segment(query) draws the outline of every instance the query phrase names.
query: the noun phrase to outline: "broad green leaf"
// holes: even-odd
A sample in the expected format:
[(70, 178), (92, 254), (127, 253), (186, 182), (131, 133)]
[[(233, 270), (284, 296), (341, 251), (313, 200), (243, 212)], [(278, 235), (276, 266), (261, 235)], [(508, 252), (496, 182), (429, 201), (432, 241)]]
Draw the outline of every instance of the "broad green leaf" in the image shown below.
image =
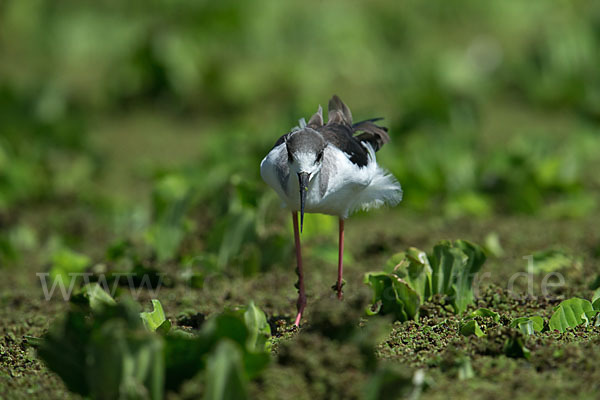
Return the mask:
[(223, 340), (218, 344), (214, 354), (210, 356), (207, 362), (206, 377), (206, 392), (204, 398), (206, 400), (243, 400), (248, 398), (246, 387), (247, 382), (244, 373), (242, 361), (242, 354), (238, 345), (228, 340)]
[(364, 282), (373, 288), (373, 296), (372, 305), (366, 309), (368, 315), (373, 315), (379, 313), (383, 315), (392, 314), (396, 320), (403, 321), (418, 318), (418, 308), (420, 304), (420, 297), (406, 282), (395, 275), (382, 272), (365, 274)]
[(470, 319), (461, 324), (459, 328), (460, 333), (465, 336), (469, 336), (474, 335), (478, 337), (482, 337), (486, 335), (485, 334), (481, 329), (476, 321), (472, 319)]
[(431, 280), (432, 270), (427, 257), (426, 253), (418, 249), (411, 247), (405, 252), (398, 253), (390, 258), (386, 264), (386, 270), (389, 270), (392, 264), (395, 264), (391, 271), (399, 277), (407, 282), (409, 286), (415, 290), (422, 299), (428, 299), (431, 295)]
[(485, 255), (482, 249), (478, 246), (469, 242), (459, 240), (455, 242), (443, 241), (436, 245), (431, 256), (427, 257), (425, 253), (415, 248), (411, 248), (405, 252), (397, 253), (388, 260), (385, 268), (387, 272), (373, 272), (365, 274), (364, 282), (373, 288), (373, 301), (366, 313), (370, 315), (379, 313), (386, 314), (393, 314), (397, 320), (403, 321), (412, 318), (418, 318), (418, 308), (422, 301), (426, 301), (434, 294), (442, 294), (446, 296), (456, 312), (464, 312), (469, 304), (473, 303), (473, 296), (472, 283), (475, 275), (481, 268), (485, 260)]
[(170, 330), (171, 326), (170, 321), (166, 319), (165, 313), (159, 300), (153, 299), (152, 302), (153, 308), (153, 312), (144, 312), (140, 313), (140, 316), (146, 329), (152, 332), (156, 331), (160, 333), (166, 333)]
[(528, 318), (532, 321), (533, 327), (535, 332), (541, 332), (544, 328), (544, 321), (542, 317), (540, 316), (533, 316)]
[(457, 313), (463, 313), (469, 305), (473, 302), (473, 295), (472, 284), (476, 273), (480, 270), (486, 259), (483, 249), (477, 245), (464, 240), (456, 240), (455, 244), (466, 256), (466, 262), (459, 270), (455, 272), (456, 276), (451, 297), (453, 297), (453, 304)]
[(255, 305), (253, 301), (251, 301), (244, 314), (244, 321), (249, 333), (248, 346), (251, 351), (264, 351), (268, 339), (271, 335), (271, 330), (264, 312)]
[(447, 241), (443, 241), (434, 246), (433, 255), (433, 260), (429, 260), (432, 270), (432, 294), (450, 294), (452, 291), (452, 286), (457, 272), (466, 262), (466, 255), (458, 248), (452, 246), (451, 242)]
[(520, 317), (515, 319), (510, 323), (510, 327), (514, 328), (518, 328), (521, 332), (528, 335), (533, 334), (536, 332), (540, 332), (543, 330), (544, 324), (542, 317), (538, 316), (534, 316), (530, 317)]
[(38, 355), (43, 359), (47, 366), (61, 377), (69, 389), (84, 396), (101, 399), (108, 398), (142, 398), (161, 399), (163, 392), (164, 372), (162, 342), (160, 337), (144, 330), (137, 308), (133, 303), (124, 302), (113, 306), (107, 305), (89, 314), (80, 309), (75, 309), (69, 312), (64, 321), (55, 324), (45, 336), (38, 350)]
[(582, 317), (584, 325), (585, 326), (599, 326), (600, 324), (600, 310), (593, 310), (589, 311), (585, 311)]
[(444, 240), (434, 247), (433, 255), (430, 258), (430, 263), (433, 271), (432, 282), (432, 294), (444, 294), (448, 297), (457, 313), (461, 313), (465, 311), (468, 305), (472, 303), (473, 299), (472, 283), (476, 273), (480, 270), (486, 258), (482, 248), (472, 243), (466, 241), (458, 240), (453, 243)]
[(550, 329), (565, 332), (568, 328), (573, 328), (587, 321), (584, 313), (593, 311), (592, 303), (587, 300), (578, 298), (571, 298), (560, 303), (556, 308), (550, 320), (549, 325)]
[(82, 301), (84, 301), (89, 306), (92, 311), (96, 312), (100, 311), (103, 307), (107, 306), (112, 306), (116, 305), (115, 300), (97, 283), (92, 283), (84, 286), (81, 290), (79, 295), (73, 296), (72, 301), (76, 302), (79, 301), (78, 297), (81, 296)]
[(119, 319), (111, 319), (105, 323), (92, 333), (90, 342), (88, 346), (86, 376), (90, 385), (91, 397), (99, 399), (122, 398), (149, 398), (155, 400), (163, 399), (164, 373), (164, 362), (163, 343), (159, 336), (146, 332), (134, 334), (128, 330), (124, 321)]
[(480, 308), (476, 310), (472, 312), (471, 311), (471, 316), (475, 316), (490, 317), (494, 322), (498, 322), (500, 318), (500, 315), (496, 312), (493, 311), (486, 308)]

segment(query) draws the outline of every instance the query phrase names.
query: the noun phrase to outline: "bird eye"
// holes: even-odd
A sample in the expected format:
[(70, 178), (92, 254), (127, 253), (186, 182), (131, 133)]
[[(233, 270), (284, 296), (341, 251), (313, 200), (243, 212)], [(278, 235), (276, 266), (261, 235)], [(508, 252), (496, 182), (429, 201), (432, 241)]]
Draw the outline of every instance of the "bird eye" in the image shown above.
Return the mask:
[(318, 153), (316, 159), (316, 163), (321, 162), (323, 154), (322, 150), (321, 152)]

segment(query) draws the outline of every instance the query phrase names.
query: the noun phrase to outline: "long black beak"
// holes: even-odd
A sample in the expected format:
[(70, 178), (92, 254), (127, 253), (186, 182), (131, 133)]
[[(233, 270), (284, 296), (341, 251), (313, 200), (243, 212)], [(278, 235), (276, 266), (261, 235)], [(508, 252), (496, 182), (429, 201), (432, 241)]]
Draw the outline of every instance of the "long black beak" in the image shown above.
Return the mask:
[(298, 175), (299, 182), (300, 198), (300, 209), (301, 217), (300, 228), (300, 232), (302, 232), (303, 224), (304, 211), (305, 205), (306, 195), (308, 191), (308, 187), (310, 174), (305, 172), (299, 172)]

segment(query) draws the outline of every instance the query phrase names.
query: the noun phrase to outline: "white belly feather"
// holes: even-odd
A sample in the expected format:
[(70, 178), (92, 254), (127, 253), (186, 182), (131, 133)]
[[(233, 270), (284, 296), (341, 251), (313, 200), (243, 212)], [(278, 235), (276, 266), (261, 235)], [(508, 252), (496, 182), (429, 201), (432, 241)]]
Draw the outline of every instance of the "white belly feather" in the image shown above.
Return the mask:
[[(359, 167), (350, 161), (347, 155), (337, 148), (330, 145), (326, 147), (323, 157), (323, 165), (320, 172), (310, 179), (304, 212), (329, 214), (345, 218), (358, 209), (370, 209), (379, 207), (385, 204), (393, 206), (399, 203), (402, 198), (401, 186), (393, 176), (378, 166), (375, 157), (375, 152), (369, 144), (364, 144), (369, 153), (369, 162), (365, 167)], [(300, 207), (300, 201), (298, 179), (294, 176), (283, 179), (287, 174), (286, 167), (287, 156), (285, 145), (281, 144), (271, 151), (261, 163), (261, 175), (267, 184), (275, 190), (285, 203), (286, 207), (294, 211), (298, 211)], [(325, 186), (321, 180), (326, 180)]]

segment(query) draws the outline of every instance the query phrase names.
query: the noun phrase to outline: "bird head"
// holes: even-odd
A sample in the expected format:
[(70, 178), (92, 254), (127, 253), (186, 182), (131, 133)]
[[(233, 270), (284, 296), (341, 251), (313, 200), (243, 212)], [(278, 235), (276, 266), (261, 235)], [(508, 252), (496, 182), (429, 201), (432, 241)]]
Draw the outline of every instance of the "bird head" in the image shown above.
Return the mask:
[(301, 231), (303, 224), (304, 207), (309, 184), (319, 172), (322, 166), (323, 154), (326, 144), (325, 140), (319, 132), (309, 127), (305, 127), (292, 133), (286, 140), (286, 145), (288, 157), (288, 164), (291, 175), (295, 173), (298, 177), (300, 202), (301, 222)]

